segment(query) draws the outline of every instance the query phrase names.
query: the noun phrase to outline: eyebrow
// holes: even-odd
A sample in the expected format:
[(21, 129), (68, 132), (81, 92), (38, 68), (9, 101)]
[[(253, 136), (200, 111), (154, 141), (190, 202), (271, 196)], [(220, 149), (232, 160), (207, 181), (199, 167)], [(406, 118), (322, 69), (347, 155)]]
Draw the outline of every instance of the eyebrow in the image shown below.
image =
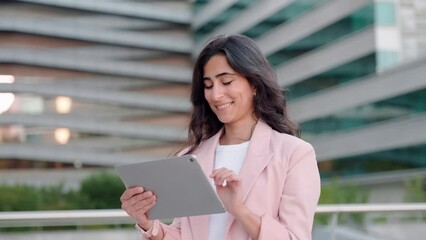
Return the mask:
[[(217, 78), (228, 75), (236, 75), (235, 73), (223, 72), (221, 73), (220, 73), (214, 76)], [(210, 77), (203, 77), (203, 81), (206, 80), (211, 80)]]

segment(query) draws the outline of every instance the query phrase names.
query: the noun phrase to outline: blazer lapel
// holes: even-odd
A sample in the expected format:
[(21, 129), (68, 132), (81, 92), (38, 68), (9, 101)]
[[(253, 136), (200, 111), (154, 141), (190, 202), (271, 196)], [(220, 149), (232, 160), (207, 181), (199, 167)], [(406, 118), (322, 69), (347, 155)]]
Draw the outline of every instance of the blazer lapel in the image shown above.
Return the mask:
[(243, 180), (242, 193), (244, 202), (247, 197), (257, 178), (268, 164), (272, 157), (272, 153), (270, 153), (269, 149), (270, 139), (272, 134), (272, 130), (265, 122), (259, 121), (256, 126), (253, 132), (247, 151), (245, 159), (239, 174)]
[[(206, 176), (210, 175), (213, 169), (215, 154), (216, 146), (218, 145), (219, 139), (221, 135), (223, 130), (221, 130), (211, 138), (202, 143), (198, 149), (193, 153), (197, 158), (199, 162), (202, 169)], [(209, 232), (209, 215), (203, 215), (199, 216), (188, 217), (189, 219), (194, 240), (203, 239), (207, 239)]]
[[(268, 164), (272, 157), (272, 153), (269, 152), (269, 146), (272, 130), (266, 123), (259, 121), (254, 129), (246, 155), (245, 159), (239, 174), (243, 180), (242, 193), (244, 202), (245, 201), (257, 178)], [(199, 161), (200, 165), (206, 176), (210, 175), (213, 169), (216, 148), (223, 130), (223, 128), (211, 138), (204, 142), (194, 153)], [(209, 216), (206, 215), (189, 217), (192, 233), (195, 240), (208, 238), (209, 224)], [(230, 214), (227, 221), (227, 227), (225, 231), (227, 237), (230, 228), (235, 218)]]
[[(242, 187), (242, 191), (243, 201), (245, 202), (257, 178), (266, 167), (272, 158), (272, 154), (269, 150), (269, 146), (272, 133), (272, 129), (265, 123), (259, 120), (254, 130), (249, 144), (244, 162), (242, 166), (239, 174), (242, 179), (243, 184)], [(230, 214), (227, 221), (227, 227), (225, 231), (227, 237), (230, 228), (235, 218)]]

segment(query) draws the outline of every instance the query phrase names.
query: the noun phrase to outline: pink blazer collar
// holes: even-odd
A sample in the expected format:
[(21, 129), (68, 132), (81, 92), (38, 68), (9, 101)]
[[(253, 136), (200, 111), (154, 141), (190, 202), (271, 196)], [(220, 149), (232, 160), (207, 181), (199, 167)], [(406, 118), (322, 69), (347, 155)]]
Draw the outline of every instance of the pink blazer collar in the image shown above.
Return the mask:
[[(242, 192), (244, 202), (247, 197), (258, 176), (268, 164), (272, 157), (272, 154), (269, 150), (270, 141), (272, 133), (272, 129), (265, 123), (261, 121), (258, 121), (253, 132), (246, 155), (244, 162), (240, 171), (240, 175), (243, 180), (243, 187)], [(197, 157), (204, 172), (208, 176), (210, 175), (213, 169), (216, 148), (223, 130), (223, 128), (212, 137), (204, 142), (200, 146), (194, 153)], [(209, 215), (205, 215), (201, 216), (189, 217), (194, 239), (207, 239), (209, 227)], [(232, 216), (228, 217), (226, 233), (228, 232), (234, 220)]]

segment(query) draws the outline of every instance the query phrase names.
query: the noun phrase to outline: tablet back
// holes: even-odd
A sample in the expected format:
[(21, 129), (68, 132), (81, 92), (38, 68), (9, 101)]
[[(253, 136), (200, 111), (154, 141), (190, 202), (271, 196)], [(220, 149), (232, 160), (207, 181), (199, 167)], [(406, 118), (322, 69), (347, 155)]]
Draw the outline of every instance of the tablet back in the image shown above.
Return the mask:
[(127, 187), (141, 186), (148, 190), (152, 191), (157, 197), (157, 203), (150, 211), (148, 215), (150, 219), (164, 219), (187, 216), (202, 215), (226, 212), (214, 189), (203, 172), (195, 156), (191, 155), (184, 156), (143, 162), (116, 166), (116, 170)]

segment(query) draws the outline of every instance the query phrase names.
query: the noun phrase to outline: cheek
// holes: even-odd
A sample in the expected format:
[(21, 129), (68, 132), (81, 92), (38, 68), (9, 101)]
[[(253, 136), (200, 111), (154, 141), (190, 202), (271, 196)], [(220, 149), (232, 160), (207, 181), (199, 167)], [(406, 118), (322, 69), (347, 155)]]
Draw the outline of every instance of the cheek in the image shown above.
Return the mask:
[(210, 105), (211, 103), (211, 91), (204, 91), (204, 97), (208, 104)]
[(254, 100), (252, 94), (244, 94), (242, 98), (245, 106), (248, 108), (253, 108), (254, 106)]
[(204, 97), (208, 102), (209, 100), (209, 96), (208, 91), (204, 90)]

